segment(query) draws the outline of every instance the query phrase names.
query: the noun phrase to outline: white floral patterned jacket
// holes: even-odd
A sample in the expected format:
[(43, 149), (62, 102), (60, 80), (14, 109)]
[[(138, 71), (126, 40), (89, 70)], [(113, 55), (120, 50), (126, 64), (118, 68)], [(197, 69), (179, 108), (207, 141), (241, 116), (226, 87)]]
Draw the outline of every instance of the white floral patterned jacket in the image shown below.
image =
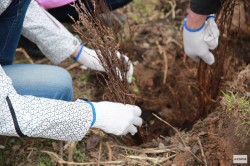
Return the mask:
[[(33, 96), (24, 96), (17, 94), (13, 86), (10, 78), (6, 75), (0, 64), (0, 135), (15, 136), (20, 136), (37, 137), (48, 138), (67, 141), (78, 141), (82, 139), (87, 132), (91, 125), (93, 119), (92, 106), (87, 102), (80, 100), (73, 102), (68, 102), (56, 100), (35, 97)], [(0, 0), (0, 16), (11, 2), (11, 0)]]
[[(17, 130), (20, 130), (22, 134), (31, 137), (37, 137), (48, 138), (67, 141), (78, 141), (82, 139), (87, 132), (91, 125), (93, 119), (92, 106), (87, 102), (80, 100), (73, 102), (69, 102), (36, 97), (32, 96), (24, 96), (17, 94), (13, 87), (11, 79), (6, 75), (0, 65), (0, 135), (15, 136), (20, 136)], [(12, 105), (14, 114), (12, 113), (10, 108)], [(11, 103), (11, 106), (7, 101), (7, 97)]]

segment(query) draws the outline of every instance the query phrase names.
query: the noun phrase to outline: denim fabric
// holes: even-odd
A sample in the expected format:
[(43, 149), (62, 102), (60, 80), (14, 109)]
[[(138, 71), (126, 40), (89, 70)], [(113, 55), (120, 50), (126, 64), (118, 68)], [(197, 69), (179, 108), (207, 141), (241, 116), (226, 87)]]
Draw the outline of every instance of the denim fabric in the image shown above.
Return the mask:
[(2, 66), (7, 75), (12, 79), (13, 85), (18, 94), (25, 95), (32, 95), (32, 96), (48, 98), (53, 99), (57, 99), (67, 101), (73, 101), (73, 96), (72, 79), (70, 74), (64, 69), (60, 67), (49, 65), (27, 64), (15, 64), (11, 65)]
[(0, 64), (3, 65), (8, 65), (13, 63), (15, 52), (18, 42), (20, 38), (21, 32), (26, 11), (30, 2), (30, 0), (12, 0), (11, 4), (9, 6), (0, 16)]
[[(78, 14), (74, 8), (69, 4), (64, 6), (48, 10), (50, 14), (51, 14), (57, 19), (60, 21), (66, 22), (68, 21), (72, 21), (72, 19), (68, 16), (72, 16), (75, 20), (78, 20)], [(132, 1), (133, 0), (105, 0), (108, 5), (112, 11), (113, 10), (114, 10), (122, 7), (126, 5)], [(93, 8), (92, 3), (91, 5), (90, 0), (81, 0), (84, 4), (88, 9), (88, 10), (92, 10)], [(76, 3), (79, 4), (78, 1), (80, 1), (80, 0), (76, 0)]]

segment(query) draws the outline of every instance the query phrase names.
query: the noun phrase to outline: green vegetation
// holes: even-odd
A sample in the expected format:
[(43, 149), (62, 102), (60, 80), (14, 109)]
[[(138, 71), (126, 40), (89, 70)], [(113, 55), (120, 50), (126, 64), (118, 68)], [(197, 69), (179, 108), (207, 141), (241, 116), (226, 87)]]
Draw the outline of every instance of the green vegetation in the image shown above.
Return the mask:
[(88, 79), (89, 75), (85, 73), (84, 73), (79, 77), (79, 81), (84, 82), (88, 81)]
[(51, 158), (49, 156), (45, 155), (41, 155), (37, 158), (35, 166), (54, 166), (55, 164)]
[(131, 5), (134, 5), (134, 8), (138, 11), (129, 13), (129, 15), (131, 19), (132, 20), (136, 23), (138, 24), (141, 23), (145, 22), (144, 18), (147, 18), (153, 15), (163, 15), (163, 13), (155, 10), (158, 3), (158, 1), (157, 0), (153, 0), (149, 3), (145, 3), (145, 1), (141, 0), (134, 0), (134, 3)]
[(74, 152), (74, 161), (79, 162), (83, 162), (86, 156), (85, 152), (83, 152), (79, 149), (76, 149)]
[(230, 113), (231, 113), (234, 111), (238, 111), (240, 114), (240, 118), (242, 122), (242, 126), (243, 125), (247, 127), (247, 135), (250, 135), (250, 101), (249, 97), (240, 95), (237, 91), (237, 93), (233, 93), (232, 91), (228, 91), (226, 92), (222, 92), (223, 94), (223, 104), (226, 108), (226, 111)]

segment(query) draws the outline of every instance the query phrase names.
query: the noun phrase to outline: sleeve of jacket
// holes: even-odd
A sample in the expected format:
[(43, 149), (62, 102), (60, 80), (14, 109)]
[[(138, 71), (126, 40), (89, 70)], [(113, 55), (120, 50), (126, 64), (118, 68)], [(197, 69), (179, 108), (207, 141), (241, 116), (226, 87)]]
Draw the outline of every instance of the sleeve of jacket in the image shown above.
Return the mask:
[(10, 79), (4, 72), (0, 64), (0, 135), (14, 136), (18, 136), (8, 104), (6, 100), (7, 96), (11, 102), (16, 115), (17, 122), (22, 133), (30, 137), (36, 137), (49, 138), (58, 140), (71, 141), (78, 141), (82, 139), (87, 132), (91, 125), (93, 118), (92, 108), (90, 104), (81, 100), (78, 100), (74, 102), (68, 102), (43, 98), (39, 98), (32, 96), (22, 96), (16, 93), (15, 89), (13, 88), (12, 83)]
[(216, 13), (219, 11), (224, 0), (191, 0), (190, 5), (191, 10), (196, 13), (199, 14), (203, 15), (207, 15), (211, 14)]
[(0, 0), (0, 15), (6, 10), (12, 1), (13, 0)]
[(80, 41), (71, 33), (57, 20), (54, 17), (41, 7), (39, 5), (35, 0), (32, 0), (27, 10), (23, 25), (22, 35), (24, 36), (37, 45), (44, 55), (55, 64), (58, 64), (72, 55), (76, 49), (80, 45)]

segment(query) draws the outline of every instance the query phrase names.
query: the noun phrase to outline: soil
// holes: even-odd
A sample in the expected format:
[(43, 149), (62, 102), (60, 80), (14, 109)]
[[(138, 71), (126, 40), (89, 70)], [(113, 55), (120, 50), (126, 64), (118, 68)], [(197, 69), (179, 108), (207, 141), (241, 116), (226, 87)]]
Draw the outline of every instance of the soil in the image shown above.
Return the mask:
[[(159, 136), (166, 136), (171, 138), (171, 145), (178, 140), (180, 141), (173, 128), (164, 124), (152, 115), (153, 112), (172, 125), (186, 132), (187, 145), (196, 156), (201, 160), (205, 158), (209, 166), (228, 166), (233, 165), (232, 156), (238, 154), (245, 154), (250, 156), (250, 137), (246, 134), (247, 128), (241, 124), (239, 117), (241, 117), (240, 113), (229, 114), (218, 104), (210, 110), (211, 114), (206, 118), (201, 120), (198, 113), (198, 99), (199, 89), (197, 83), (197, 64), (186, 58), (182, 48), (179, 45), (181, 33), (177, 29), (172, 31), (166, 31), (169, 27), (164, 20), (154, 20), (152, 27), (151, 23), (146, 23), (143, 27), (139, 27), (132, 35), (132, 39), (134, 43), (130, 48), (134, 56), (130, 56), (134, 64), (134, 74), (135, 80), (131, 86), (131, 90), (136, 86), (138, 89), (136, 104), (142, 108), (143, 114), (144, 124), (140, 130), (140, 139), (142, 139), (140, 147), (154, 147), (159, 145)], [(228, 89), (228, 85), (232, 84), (234, 77), (237, 77), (237, 72), (243, 68), (249, 61), (249, 50), (250, 42), (249, 34), (244, 34), (238, 42), (238, 59), (235, 60), (234, 68), (229, 70), (227, 81), (224, 85), (223, 89)], [(185, 150), (179, 152), (171, 162), (167, 162), (166, 165), (176, 164), (178, 166), (183, 166), (202, 165), (190, 152)], [(235, 90), (241, 89), (242, 94), (250, 91), (249, 77), (243, 81), (247, 86), (242, 87), (241, 83)], [(200, 140), (205, 154), (203, 158), (201, 152), (201, 147), (198, 143), (198, 136)], [(125, 138), (126, 146), (130, 141)], [(151, 143), (158, 140), (158, 144)], [(131, 141), (131, 145), (135, 145), (135, 142)], [(125, 144), (123, 139), (121, 144)], [(232, 42), (232, 46), (236, 43)], [(133, 138), (138, 140), (138, 137)]]
[[(201, 155), (201, 151), (196, 149), (196, 147), (199, 147), (197, 137), (199, 137), (201, 141), (202, 147), (204, 151), (208, 166), (229, 166), (234, 165), (232, 156), (238, 154), (244, 154), (249, 156), (250, 154), (249, 147), (250, 149), (250, 138), (245, 136), (246, 134), (246, 129), (240, 124), (238, 119), (239, 115), (237, 113), (233, 115), (226, 114), (223, 110), (217, 110), (211, 114), (205, 119), (196, 123), (193, 128), (189, 133), (189, 145), (191, 149), (200, 159), (205, 158)], [(188, 165), (194, 165), (198, 164), (197, 162), (189, 152), (182, 152), (177, 155), (173, 161), (177, 165), (185, 166)]]
[[(152, 12), (145, 16), (144, 10), (139, 10), (136, 16), (141, 18), (142, 22), (131, 21), (131, 12), (135, 12), (136, 7), (131, 5), (121, 11), (126, 13), (130, 22), (131, 33), (129, 34), (130, 42), (122, 44), (121, 52), (127, 52), (134, 65), (134, 80), (130, 87), (132, 92), (136, 93), (136, 105), (140, 106), (143, 112), (142, 115), (144, 122), (143, 126), (139, 129), (139, 134), (134, 137), (129, 136), (121, 138), (103, 134), (98, 132), (93, 132), (78, 144), (78, 150), (86, 152), (84, 161), (97, 161), (99, 153), (100, 142), (109, 142), (113, 153), (113, 160), (126, 160), (126, 165), (147, 165), (154, 164), (148, 159), (145, 161), (128, 159), (124, 156), (136, 155), (142, 158), (149, 157), (168, 157), (174, 154), (176, 156), (160, 164), (166, 166), (174, 164), (178, 166), (189, 166), (204, 165), (203, 160), (206, 159), (208, 166), (232, 166), (232, 156), (238, 154), (243, 154), (248, 155), (248, 163), (250, 163), (250, 138), (247, 134), (247, 127), (243, 125), (240, 118), (242, 115), (238, 112), (228, 113), (220, 102), (220, 97), (214, 107), (211, 107), (210, 114), (202, 120), (199, 116), (198, 102), (199, 90), (197, 83), (197, 74), (198, 64), (187, 58), (183, 51), (182, 44), (181, 22), (184, 17), (185, 12), (187, 8), (188, 1), (183, 1), (177, 2), (175, 10), (175, 18), (170, 15), (167, 17), (160, 17), (157, 13), (162, 12), (166, 15), (169, 10), (164, 1), (159, 1)], [(250, 75), (239, 77), (240, 73), (249, 62), (250, 56), (250, 34), (244, 31), (243, 32), (242, 38), (236, 42), (230, 42), (231, 46), (236, 43), (236, 59), (234, 59), (234, 65), (230, 70), (228, 79), (224, 79), (222, 88), (241, 92), (243, 94), (249, 94), (250, 90)], [(60, 144), (53, 141), (53, 143), (43, 139), (34, 140), (28, 139), (11, 142), (12, 138), (9, 138), (8, 141), (4, 140), (2, 144), (10, 146), (10, 150), (5, 152), (4, 157), (11, 156), (7, 161), (13, 165), (34, 165), (35, 161), (41, 154), (39, 150), (44, 149), (57, 152), (59, 150), (52, 145)], [(100, 83), (100, 78), (95, 71), (83, 70), (78, 66), (69, 70), (72, 75), (74, 84), (75, 98), (84, 97), (90, 100), (99, 101), (105, 99), (105, 93), (107, 90)], [(135, 151), (131, 148), (141, 148), (139, 149), (170, 147), (174, 148), (173, 152), (157, 154), (149, 154)], [(157, 115), (170, 124), (179, 130), (184, 143), (175, 129), (165, 124), (153, 115), (153, 113)], [(106, 162), (110, 156), (107, 147), (102, 157)], [(73, 63), (69, 60), (62, 63), (61, 66), (67, 68)], [(38, 149), (39, 152), (30, 152), (30, 148)], [(114, 146), (125, 146), (126, 151)], [(151, 1), (146, 1), (145, 4), (151, 4)], [(51, 63), (46, 60), (40, 63)], [(202, 154), (202, 149), (204, 152), (204, 157)], [(41, 62), (37, 60), (34, 62)], [(199, 146), (199, 139), (201, 143)]]

